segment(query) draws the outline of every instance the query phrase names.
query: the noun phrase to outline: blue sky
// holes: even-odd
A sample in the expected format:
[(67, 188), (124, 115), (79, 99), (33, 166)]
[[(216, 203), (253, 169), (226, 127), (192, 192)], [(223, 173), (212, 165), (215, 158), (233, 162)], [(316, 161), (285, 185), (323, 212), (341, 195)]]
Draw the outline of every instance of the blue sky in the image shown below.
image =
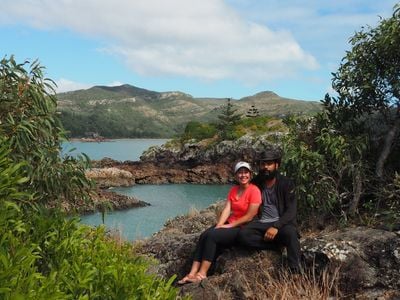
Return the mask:
[(181, 91), (196, 97), (229, 97), (237, 99), (267, 90), (289, 98), (307, 100), (321, 100), (327, 92), (331, 92), (331, 73), (336, 71), (346, 50), (350, 49), (349, 38), (364, 25), (376, 26), (380, 17), (390, 17), (397, 1), (384, 0), (224, 0), (14, 0), (1, 0), (0, 21), (0, 58), (14, 54), (18, 62), (38, 59), (46, 68), (46, 75), (58, 84), (58, 92), (88, 88), (95, 85), (112, 85), (129, 84), (159, 92), (170, 91)]

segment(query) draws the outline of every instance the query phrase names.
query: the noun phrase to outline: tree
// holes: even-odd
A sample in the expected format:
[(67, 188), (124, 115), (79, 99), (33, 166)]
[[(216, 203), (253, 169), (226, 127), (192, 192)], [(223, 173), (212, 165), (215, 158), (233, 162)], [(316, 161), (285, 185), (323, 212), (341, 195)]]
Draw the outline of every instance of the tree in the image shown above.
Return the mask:
[(55, 85), (52, 80), (43, 77), (43, 68), (36, 60), (31, 64), (27, 61), (21, 64), (16, 63), (12, 55), (9, 59), (5, 58), (0, 61), (0, 139), (12, 149), (8, 157), (15, 163), (24, 163), (24, 176), (30, 179), (23, 185), (23, 190), (32, 193), (39, 202), (45, 203), (50, 201), (56, 203), (65, 200), (78, 202), (88, 198), (91, 184), (84, 174), (85, 165), (83, 161), (67, 156), (63, 159), (61, 155), (61, 142), (65, 140), (65, 132), (60, 122), (56, 109), (57, 102), (54, 89)]
[(241, 116), (240, 114), (236, 114), (237, 109), (235, 109), (233, 103), (232, 105), (231, 100), (232, 99), (228, 98), (226, 104), (221, 107), (221, 114), (218, 115), (217, 129), (219, 130), (221, 139), (224, 140), (230, 140), (234, 139), (235, 135), (234, 132), (234, 128), (238, 121), (240, 120)]
[(260, 115), (259, 111), (255, 106), (254, 104), (250, 106), (252, 107), (247, 111), (246, 116), (249, 117), (258, 117)]
[(329, 114), (330, 118), (337, 130), (352, 135), (357, 135), (365, 127), (371, 134), (372, 128), (371, 117), (379, 119), (380, 126), (387, 128), (380, 138), (378, 153), (376, 159), (375, 174), (381, 179), (383, 175), (385, 163), (398, 139), (400, 128), (400, 10), (400, 4), (396, 4), (392, 17), (386, 19), (382, 19), (376, 28), (367, 27), (356, 33), (350, 40), (352, 48), (343, 59), (338, 71), (333, 74), (333, 88), (338, 93), (337, 97), (326, 96), (323, 103)]

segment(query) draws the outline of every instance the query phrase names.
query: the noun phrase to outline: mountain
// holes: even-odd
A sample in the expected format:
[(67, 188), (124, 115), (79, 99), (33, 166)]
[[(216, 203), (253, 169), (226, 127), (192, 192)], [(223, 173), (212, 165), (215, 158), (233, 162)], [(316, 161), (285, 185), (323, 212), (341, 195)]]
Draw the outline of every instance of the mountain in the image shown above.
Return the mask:
[[(178, 91), (168, 92), (156, 92), (125, 84), (120, 86), (113, 87), (101, 86), (95, 86), (89, 89), (68, 92), (58, 94), (58, 108), (61, 113), (61, 119), (64, 126), (70, 133), (71, 137), (81, 137), (95, 132), (102, 136), (111, 138), (124, 137), (171, 137), (182, 132), (189, 121), (211, 122), (217, 120), (217, 116), (220, 112), (219, 108), (226, 104), (226, 98), (195, 98), (190, 95)], [(322, 110), (319, 102), (295, 100), (281, 97), (270, 91), (265, 91), (254, 95), (231, 101), (239, 113), (245, 115), (253, 107), (262, 115), (282, 117), (291, 114), (312, 114)]]

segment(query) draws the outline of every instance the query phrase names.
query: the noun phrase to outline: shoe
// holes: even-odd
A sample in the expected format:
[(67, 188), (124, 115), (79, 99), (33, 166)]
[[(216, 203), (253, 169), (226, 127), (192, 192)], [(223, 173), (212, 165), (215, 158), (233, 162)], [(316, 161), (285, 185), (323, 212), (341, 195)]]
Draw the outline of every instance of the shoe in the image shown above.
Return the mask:
[(183, 285), (189, 283), (193, 282), (190, 280), (194, 280), (196, 277), (196, 275), (188, 275), (190, 274), (187, 275), (177, 282), (178, 285)]
[(208, 277), (199, 273), (197, 273), (193, 279), (189, 279), (190, 284), (191, 283), (195, 283), (200, 282)]

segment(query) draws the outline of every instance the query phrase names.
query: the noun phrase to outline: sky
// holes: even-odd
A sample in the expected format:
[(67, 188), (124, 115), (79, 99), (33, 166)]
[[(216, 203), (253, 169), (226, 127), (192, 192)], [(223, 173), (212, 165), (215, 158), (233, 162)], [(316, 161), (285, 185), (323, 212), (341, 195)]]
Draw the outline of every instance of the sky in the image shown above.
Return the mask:
[(0, 58), (14, 56), (17, 62), (38, 60), (45, 68), (45, 76), (55, 81), (59, 92), (89, 88), (96, 85), (114, 86), (128, 84), (158, 92), (179, 91), (198, 97), (211, 97), (240, 99), (264, 91), (272, 91), (283, 97), (305, 100), (322, 100), (326, 93), (332, 93), (331, 84), (332, 72), (336, 72), (342, 59), (350, 48), (349, 38), (363, 27), (376, 26), (382, 17), (386, 18), (392, 16), (393, 6), (400, 0), (284, 0), (66, 0), (0, 0)]

